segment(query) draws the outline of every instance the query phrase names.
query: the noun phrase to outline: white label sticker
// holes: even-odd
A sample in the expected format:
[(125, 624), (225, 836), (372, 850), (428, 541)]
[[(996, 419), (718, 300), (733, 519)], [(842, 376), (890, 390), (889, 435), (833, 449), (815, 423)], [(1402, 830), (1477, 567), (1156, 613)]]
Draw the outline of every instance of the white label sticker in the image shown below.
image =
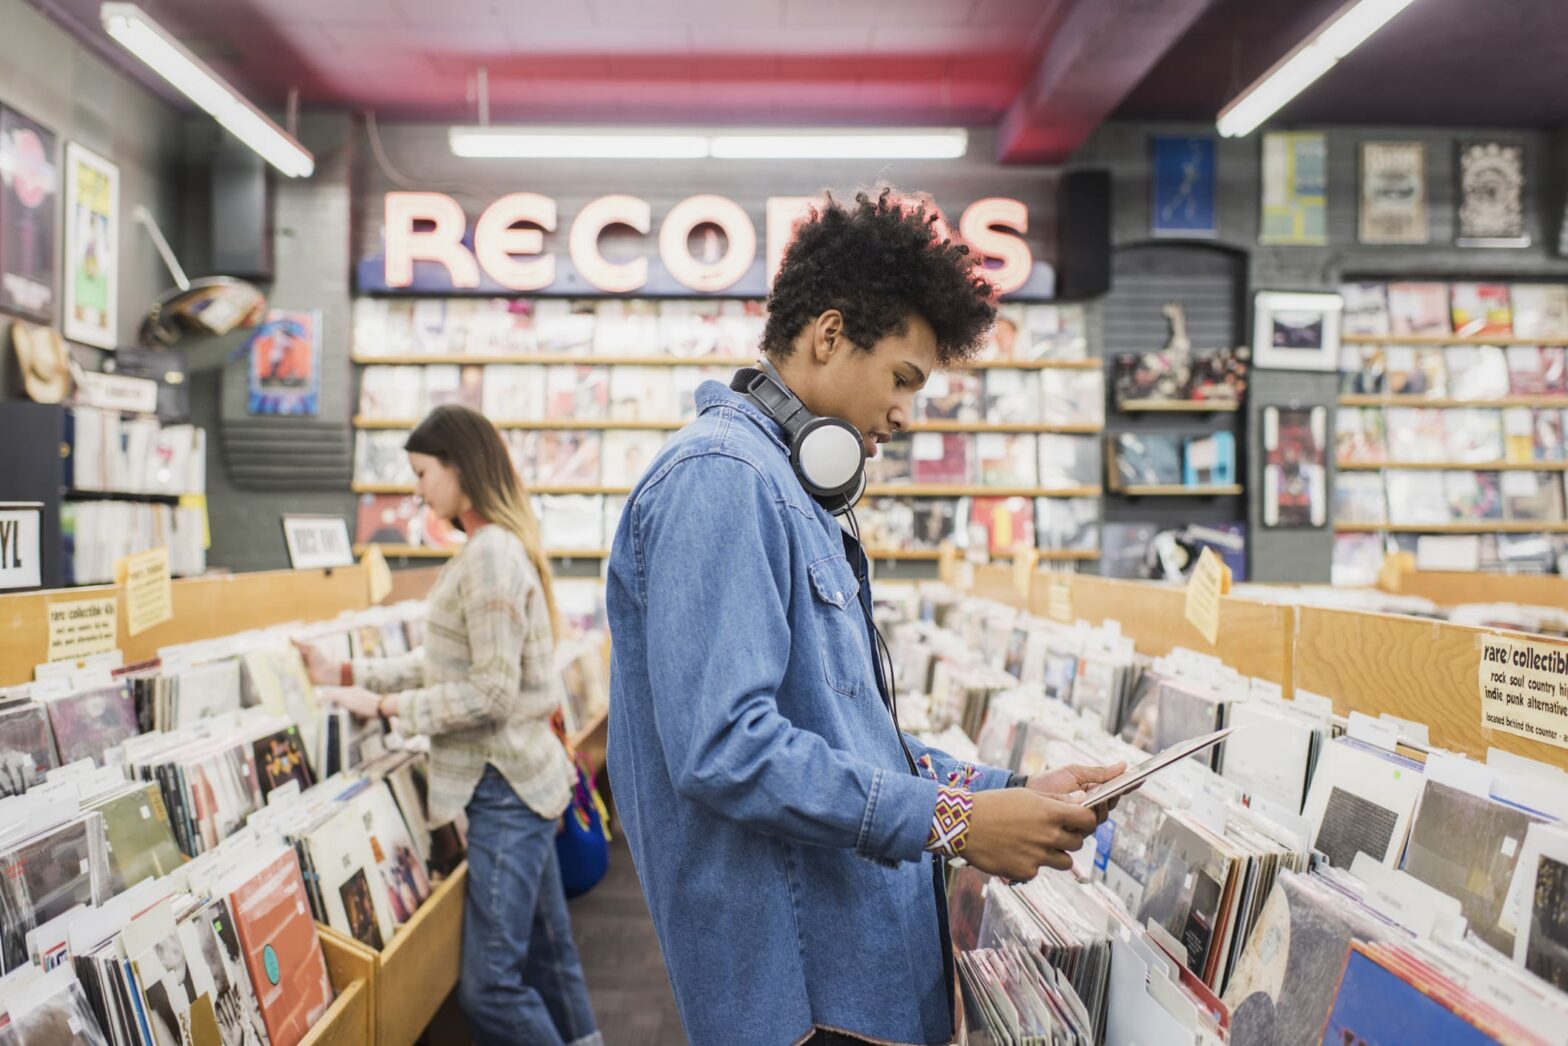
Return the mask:
[(79, 871), (82, 874), (86, 874), (89, 869), (89, 860), (84, 858), (80, 860)]
[(1502, 842), (1501, 847), (1502, 854), (1506, 857), (1513, 857), (1517, 850), (1518, 843), (1516, 839), (1512, 837), (1505, 837)]
[(151, 819), (151, 814), (150, 807), (146, 805), (142, 805), (140, 808), (140, 814), (142, 819)]

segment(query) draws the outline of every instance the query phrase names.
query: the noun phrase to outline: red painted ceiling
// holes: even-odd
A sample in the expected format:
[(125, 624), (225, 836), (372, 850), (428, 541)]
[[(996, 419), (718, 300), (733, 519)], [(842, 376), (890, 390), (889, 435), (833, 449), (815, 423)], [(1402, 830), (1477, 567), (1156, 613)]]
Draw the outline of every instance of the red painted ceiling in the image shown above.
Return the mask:
[[(1205, 121), (1340, 5), (1340, 0), (971, 0), (148, 0), (142, 6), (254, 99), (275, 108), (295, 86), (305, 107), (372, 109), (385, 119), (475, 120), (474, 72), (487, 67), (493, 120), (522, 121), (999, 125), (1004, 159), (1057, 161), (1107, 116)], [(1557, 126), (1568, 122), (1568, 0), (1416, 0), (1396, 21), (1284, 111), (1285, 121)], [(98, 24), (98, 0), (30, 0), (144, 82), (166, 89), (103, 36)]]

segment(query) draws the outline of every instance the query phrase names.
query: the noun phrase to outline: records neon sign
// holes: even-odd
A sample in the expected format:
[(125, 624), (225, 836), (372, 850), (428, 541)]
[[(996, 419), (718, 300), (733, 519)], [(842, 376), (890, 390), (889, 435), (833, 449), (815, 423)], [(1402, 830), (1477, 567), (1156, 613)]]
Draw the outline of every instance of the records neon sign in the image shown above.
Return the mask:
[[(769, 197), (765, 207), (764, 257), (759, 265), (757, 228), (743, 207), (722, 195), (698, 194), (679, 201), (657, 224), (657, 272), (648, 253), (618, 261), (606, 257), (600, 247), (605, 230), (622, 225), (645, 237), (655, 233), (652, 206), (641, 197), (619, 194), (600, 197), (583, 206), (565, 230), (565, 258), (547, 248), (545, 236), (562, 230), (563, 220), (552, 197), (526, 192), (508, 194), (489, 204), (469, 231), (464, 210), (452, 197), (437, 192), (389, 192), (384, 197), (385, 253), (359, 265), (360, 290), (385, 293), (642, 293), (760, 294), (780, 265), (787, 244), (811, 197)], [(1054, 292), (1051, 266), (1036, 259), (1024, 236), (1029, 230), (1028, 208), (1019, 200), (991, 196), (968, 205), (959, 219), (959, 234), (987, 259), (987, 272), (1001, 293), (1047, 298)], [(723, 233), (723, 247), (698, 258), (691, 249), (692, 233), (711, 226)]]

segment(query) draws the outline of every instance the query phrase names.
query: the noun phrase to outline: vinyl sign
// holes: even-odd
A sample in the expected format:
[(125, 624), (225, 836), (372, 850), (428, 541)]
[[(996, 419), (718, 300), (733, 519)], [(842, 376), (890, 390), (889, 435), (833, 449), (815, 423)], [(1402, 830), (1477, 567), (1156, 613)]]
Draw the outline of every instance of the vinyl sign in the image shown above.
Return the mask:
[(0, 503), (0, 590), (12, 590), (41, 587), (41, 518), (43, 507), (41, 503)]
[[(813, 197), (768, 197), (763, 240), (745, 209), (722, 195), (698, 194), (679, 201), (656, 225), (650, 204), (639, 197), (614, 193), (588, 202), (567, 224), (551, 197), (529, 192), (511, 193), (492, 202), (469, 230), (465, 212), (453, 197), (433, 192), (389, 192), (384, 197), (384, 254), (359, 265), (360, 291), (392, 293), (689, 293), (761, 295), (780, 265), (789, 239)], [(1023, 235), (1029, 231), (1028, 207), (1016, 199), (996, 197), (977, 200), (962, 212), (958, 233), (990, 262), (986, 271), (1000, 293), (1046, 298), (1054, 294), (1054, 273), (1048, 264), (1036, 261)], [(648, 256), (612, 261), (600, 251), (600, 237), (610, 226), (624, 226), (643, 236), (657, 236), (659, 272), (652, 271)], [(711, 225), (723, 232), (725, 247), (714, 256), (694, 257), (689, 243), (694, 230)], [(545, 234), (568, 229), (566, 258), (545, 249)]]

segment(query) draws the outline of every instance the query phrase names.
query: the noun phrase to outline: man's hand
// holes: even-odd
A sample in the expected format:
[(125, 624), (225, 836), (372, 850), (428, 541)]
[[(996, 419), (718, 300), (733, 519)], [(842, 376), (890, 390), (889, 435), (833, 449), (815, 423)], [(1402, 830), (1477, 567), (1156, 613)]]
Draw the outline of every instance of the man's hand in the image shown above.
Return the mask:
[(1015, 882), (1033, 879), (1042, 866), (1064, 871), (1072, 866), (1071, 853), (1078, 850), (1097, 827), (1096, 812), (1035, 792), (1032, 788), (994, 789), (974, 793), (967, 845), (961, 856), (977, 869)]
[[(1120, 776), (1127, 769), (1124, 761), (1114, 764), (1098, 766), (1069, 765), (1043, 774), (1033, 775), (1028, 778), (1027, 789), (1051, 796), (1072, 796), (1076, 793), (1086, 792), (1095, 786)], [(1103, 823), (1117, 804), (1118, 798), (1091, 808), (1097, 817), (1097, 823)]]
[(301, 654), (309, 677), (313, 684), (339, 686), (343, 681), (343, 664), (330, 659), (314, 644), (294, 639), (294, 644)]

